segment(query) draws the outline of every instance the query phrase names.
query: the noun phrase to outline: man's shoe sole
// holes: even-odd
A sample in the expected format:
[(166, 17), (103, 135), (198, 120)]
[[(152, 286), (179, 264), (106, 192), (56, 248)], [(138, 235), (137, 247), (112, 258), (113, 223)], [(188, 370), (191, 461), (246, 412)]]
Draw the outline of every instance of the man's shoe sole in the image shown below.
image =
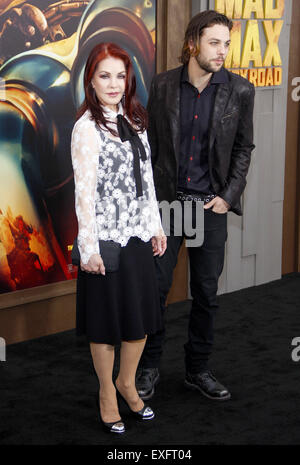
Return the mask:
[[(155, 391), (155, 387), (157, 383), (158, 384), (160, 377), (159, 372), (158, 374), (154, 380), (153, 383), (153, 388), (149, 394), (143, 396), (139, 394), (139, 397), (143, 400), (147, 400), (151, 399), (154, 395)], [(139, 393), (138, 389), (137, 392)]]
[(206, 397), (212, 400), (223, 401), (229, 400), (231, 398), (231, 394), (229, 392), (227, 396), (221, 397), (217, 397), (211, 396), (204, 391), (197, 385), (190, 383), (186, 380), (184, 382), (185, 387), (186, 387), (191, 390), (195, 390), (199, 391)]

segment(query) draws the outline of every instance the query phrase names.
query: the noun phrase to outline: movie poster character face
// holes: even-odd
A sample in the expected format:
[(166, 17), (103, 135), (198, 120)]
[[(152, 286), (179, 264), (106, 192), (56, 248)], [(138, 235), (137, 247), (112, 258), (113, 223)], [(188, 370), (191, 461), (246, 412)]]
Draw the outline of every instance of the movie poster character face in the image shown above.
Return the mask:
[(0, 0), (0, 293), (7, 292), (74, 278), (77, 272), (70, 263), (70, 247), (77, 233), (77, 223), (74, 207), (74, 185), (70, 151), (70, 139), (77, 109), (83, 100), (83, 73), (86, 60), (95, 44), (106, 41), (115, 42), (127, 50), (132, 59), (137, 79), (137, 93), (141, 102), (146, 105), (149, 85), (155, 70), (155, 32), (156, 2), (148, 0), (65, 0), (52, 3), (48, 0), (18, 1)]

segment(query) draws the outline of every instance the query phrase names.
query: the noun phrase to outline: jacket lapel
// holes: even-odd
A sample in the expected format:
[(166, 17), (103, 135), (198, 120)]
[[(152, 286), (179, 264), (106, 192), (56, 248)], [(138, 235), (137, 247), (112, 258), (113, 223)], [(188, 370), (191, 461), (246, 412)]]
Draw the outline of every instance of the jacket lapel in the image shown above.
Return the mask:
[(180, 85), (181, 73), (183, 66), (175, 69), (173, 74), (171, 75), (166, 84), (166, 105), (169, 122), (169, 125), (171, 133), (170, 135), (171, 137), (175, 155), (177, 162), (177, 168), (178, 166), (180, 150)]
[(210, 153), (214, 143), (218, 126), (220, 123), (228, 102), (231, 92), (231, 88), (230, 83), (225, 83), (219, 85), (216, 93), (214, 107), (211, 121), (211, 125), (209, 135), (209, 153)]

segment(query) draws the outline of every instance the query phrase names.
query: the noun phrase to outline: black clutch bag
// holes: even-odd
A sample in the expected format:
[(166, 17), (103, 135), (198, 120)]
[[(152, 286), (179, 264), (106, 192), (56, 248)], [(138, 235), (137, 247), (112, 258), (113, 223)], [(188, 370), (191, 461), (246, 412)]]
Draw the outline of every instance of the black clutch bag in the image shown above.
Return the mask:
[[(101, 257), (104, 263), (105, 268), (107, 272), (113, 272), (118, 271), (119, 267), (120, 256), (121, 246), (119, 243), (109, 240), (110, 241), (99, 240), (99, 244)], [(80, 254), (78, 246), (77, 237), (74, 241), (72, 250), (71, 255), (72, 264), (80, 267)]]

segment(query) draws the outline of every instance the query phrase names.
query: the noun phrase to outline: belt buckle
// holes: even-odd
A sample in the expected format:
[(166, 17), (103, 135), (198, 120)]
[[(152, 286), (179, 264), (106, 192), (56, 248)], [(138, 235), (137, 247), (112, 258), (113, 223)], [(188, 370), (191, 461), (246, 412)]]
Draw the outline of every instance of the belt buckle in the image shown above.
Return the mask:
[(189, 194), (182, 192), (177, 192), (177, 198), (178, 200), (187, 201), (195, 201), (193, 202), (201, 201), (205, 203), (207, 203), (211, 201), (212, 199), (216, 197), (216, 195), (215, 194), (201, 195), (194, 194)]
[(207, 195), (204, 199), (204, 203), (208, 203), (216, 197), (216, 194), (211, 194)]

